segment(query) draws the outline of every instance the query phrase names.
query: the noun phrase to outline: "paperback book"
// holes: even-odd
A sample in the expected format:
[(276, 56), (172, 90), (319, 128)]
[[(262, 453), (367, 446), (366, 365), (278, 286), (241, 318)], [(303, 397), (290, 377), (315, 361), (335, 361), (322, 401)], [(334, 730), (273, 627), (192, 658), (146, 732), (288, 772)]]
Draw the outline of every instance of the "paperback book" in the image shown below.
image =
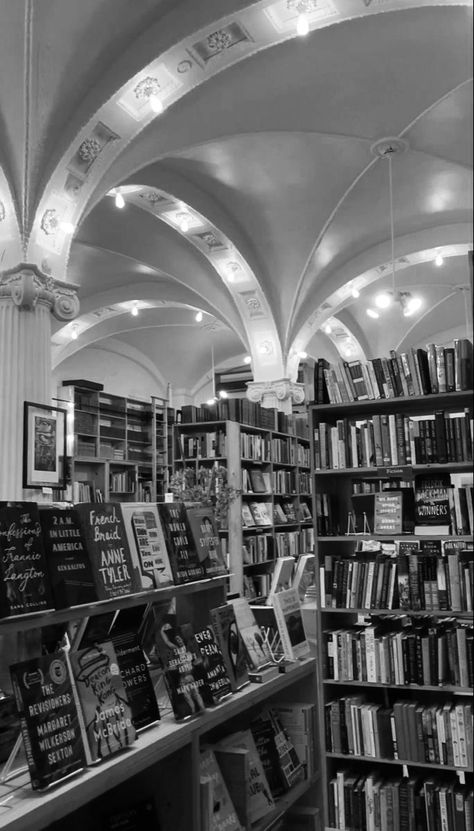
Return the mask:
[(156, 504), (138, 503), (121, 503), (121, 509), (128, 541), (133, 561), (138, 574), (142, 589), (150, 589), (173, 585), (173, 576), (167, 550), (166, 543)]
[(230, 796), (227, 786), (214, 753), (212, 749), (206, 749), (200, 753), (199, 771), (201, 784), (209, 786), (201, 789), (202, 811), (202, 827), (211, 831), (243, 831)]
[(62, 508), (51, 506), (41, 505), (39, 512), (48, 571), (55, 608), (60, 609), (95, 602), (98, 598), (90, 562), (75, 507)]
[(162, 523), (175, 584), (180, 585), (205, 578), (205, 569), (199, 559), (197, 551), (191, 538), (186, 516), (186, 510), (184, 502), (174, 502), (172, 503), (158, 503), (158, 509)]
[(217, 743), (215, 749), (219, 761), (222, 754), (234, 754), (240, 757), (242, 749), (248, 753), (248, 775), (245, 782), (246, 792), (246, 801), (249, 824), (253, 824), (259, 820), (275, 807), (275, 803), (265, 773), (251, 730), (248, 729), (233, 733)]
[(111, 638), (114, 647), (121, 676), (131, 711), (133, 724), (137, 732), (156, 723), (160, 718), (159, 709), (148, 667), (147, 662), (136, 632), (125, 628), (121, 631), (115, 631), (113, 627)]
[(41, 526), (37, 504), (32, 502), (0, 506), (0, 617), (3, 617), (47, 610), (54, 607), (48, 576), (47, 565), (42, 540)]
[(208, 683), (204, 663), (198, 647), (190, 624), (178, 625), (175, 613), (164, 614), (156, 632), (156, 644), (162, 663), (167, 688), (176, 721), (181, 721), (200, 714), (208, 707), (214, 704)]
[(13, 689), (20, 718), (21, 729), (32, 786), (34, 790), (43, 789), (82, 769), (86, 762), (77, 706), (74, 698), (71, 680), (66, 660), (63, 651), (34, 658), (12, 665), (10, 671)]
[(214, 704), (220, 703), (232, 694), (232, 689), (230, 679), (225, 664), (223, 655), (219, 647), (215, 637), (214, 632), (211, 626), (208, 626), (194, 633), (195, 640), (203, 661), (207, 681)]
[(220, 541), (214, 517), (211, 510), (202, 506), (186, 506), (186, 514), (191, 534), (190, 535), (198, 555), (199, 560), (204, 569), (206, 577), (212, 577), (227, 574), (227, 568), (223, 557), (221, 551)]
[(315, 556), (312, 554), (301, 554), (297, 562), (292, 585), (297, 591), (301, 603), (303, 603), (307, 591), (310, 586), (315, 586)]
[(268, 707), (252, 720), (250, 727), (273, 797), (278, 798), (292, 787), (299, 781), (304, 778), (304, 769), (291, 740), (284, 729), (276, 711)]
[(430, 534), (449, 534), (451, 530), (451, 504), (453, 500), (450, 473), (440, 473), (429, 475), (420, 475), (415, 477), (415, 535)]
[(279, 557), (275, 560), (268, 597), (266, 601), (267, 605), (272, 605), (274, 594), (279, 592), (292, 586), (295, 566), (295, 561), (294, 557), (291, 556), (287, 557)]
[(245, 646), (237, 624), (233, 604), (228, 603), (210, 610), (210, 617), (212, 626), (223, 657), (225, 667), (230, 680), (232, 692), (235, 692), (249, 683)]
[(294, 661), (308, 656), (310, 652), (310, 647), (306, 637), (300, 603), (297, 589), (293, 587), (273, 594), (272, 603), (281, 639), (284, 654), (287, 660)]
[(245, 598), (237, 598), (230, 601), (233, 607), (238, 628), (244, 644), (249, 669), (254, 670), (258, 670), (272, 663), (271, 655), (262, 633), (248, 602)]

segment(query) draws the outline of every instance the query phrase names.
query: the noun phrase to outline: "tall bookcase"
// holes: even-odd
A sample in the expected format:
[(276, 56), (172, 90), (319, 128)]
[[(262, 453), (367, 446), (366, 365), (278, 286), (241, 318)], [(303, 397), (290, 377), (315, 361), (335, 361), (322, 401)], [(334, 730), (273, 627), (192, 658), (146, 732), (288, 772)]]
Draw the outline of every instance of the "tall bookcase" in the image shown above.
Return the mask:
[[(317, 619), (318, 657), (318, 699), (320, 703), (320, 740), (322, 749), (322, 780), (325, 828), (368, 830), (373, 828), (447, 830), (467, 827), (464, 817), (472, 811), (472, 536), (457, 533), (447, 535), (403, 533), (403, 515), (410, 512), (410, 499), (392, 486), (405, 485), (408, 495), (415, 475), (448, 473), (455, 479), (472, 470), (472, 391), (311, 406), (310, 417), (318, 589)], [(392, 457), (382, 464), (373, 444), (364, 445), (364, 432), (372, 433), (375, 420), (382, 415), (392, 431)], [(448, 434), (448, 449), (437, 462), (440, 438), (434, 426), (441, 412)], [(396, 432), (397, 424), (409, 421), (433, 424), (420, 438), (419, 430)], [(462, 441), (450, 443), (450, 423), (457, 419), (463, 431)], [(351, 495), (384, 487), (381, 498), (370, 492), (362, 506)], [(431, 558), (416, 552), (420, 540), (430, 540)], [(455, 587), (459, 575), (464, 587)]]
[(67, 451), (70, 462), (71, 499), (75, 502), (84, 501), (162, 501), (169, 477), (169, 428), (175, 413), (169, 408), (165, 399), (154, 397), (150, 402), (119, 396), (83, 386), (71, 384), (58, 389), (58, 400), (67, 404)]
[[(249, 585), (254, 591), (254, 597), (263, 596), (267, 593), (270, 574), (277, 556), (295, 556), (312, 551), (314, 540), (313, 529), (309, 437), (296, 435), (227, 420), (217, 421), (175, 424), (174, 470), (189, 469), (198, 481), (200, 470), (217, 465), (227, 468), (227, 483), (241, 493), (229, 505), (227, 529), (221, 528), (221, 534), (226, 541), (230, 572), (230, 592), (248, 593)], [(255, 503), (265, 508), (259, 525), (254, 518), (255, 512), (249, 511)]]

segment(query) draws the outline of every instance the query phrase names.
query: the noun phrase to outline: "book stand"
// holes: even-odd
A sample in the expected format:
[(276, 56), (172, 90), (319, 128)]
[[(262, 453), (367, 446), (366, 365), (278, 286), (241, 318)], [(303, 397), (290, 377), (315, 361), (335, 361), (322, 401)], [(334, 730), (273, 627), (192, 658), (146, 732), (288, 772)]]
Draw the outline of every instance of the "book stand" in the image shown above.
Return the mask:
[(19, 774), (26, 772), (28, 769), (26, 762), (15, 767), (15, 761), (22, 747), (22, 735), (19, 733), (7, 760), (4, 765), (0, 773), (0, 784), (3, 784)]
[(346, 535), (351, 536), (359, 534), (362, 535), (369, 535), (372, 533), (370, 527), (365, 510), (363, 513), (363, 530), (359, 532), (356, 529), (355, 521), (353, 512), (349, 510), (347, 518), (347, 522)]

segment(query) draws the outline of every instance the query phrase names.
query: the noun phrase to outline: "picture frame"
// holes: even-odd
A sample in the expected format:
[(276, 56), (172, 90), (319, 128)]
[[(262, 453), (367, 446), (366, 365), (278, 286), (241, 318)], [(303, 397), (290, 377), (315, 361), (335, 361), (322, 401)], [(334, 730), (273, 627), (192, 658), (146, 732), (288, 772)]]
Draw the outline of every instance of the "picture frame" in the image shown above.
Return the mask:
[(66, 483), (66, 409), (25, 401), (24, 406), (23, 443), (23, 488), (39, 488), (46, 487), (50, 488), (65, 489)]

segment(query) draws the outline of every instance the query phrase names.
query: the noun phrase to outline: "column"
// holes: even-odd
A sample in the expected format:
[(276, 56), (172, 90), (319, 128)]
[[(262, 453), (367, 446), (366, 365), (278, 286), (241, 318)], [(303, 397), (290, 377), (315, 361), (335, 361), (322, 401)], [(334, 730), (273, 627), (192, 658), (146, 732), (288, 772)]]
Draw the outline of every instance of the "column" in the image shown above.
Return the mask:
[(249, 382), (247, 386), (247, 396), (249, 400), (255, 403), (260, 403), (263, 407), (270, 408), (275, 408), (287, 414), (291, 414), (293, 402), (298, 405), (303, 403), (305, 398), (304, 385), (301, 383), (293, 382), (286, 378), (272, 381), (259, 381)]
[(24, 400), (47, 405), (51, 404), (51, 313), (57, 319), (67, 321), (76, 317), (80, 308), (75, 285), (55, 280), (42, 272), (33, 264), (23, 264), (0, 273), (0, 500), (37, 499), (39, 492), (31, 490), (23, 491), (22, 482), (23, 456), (23, 408)]

